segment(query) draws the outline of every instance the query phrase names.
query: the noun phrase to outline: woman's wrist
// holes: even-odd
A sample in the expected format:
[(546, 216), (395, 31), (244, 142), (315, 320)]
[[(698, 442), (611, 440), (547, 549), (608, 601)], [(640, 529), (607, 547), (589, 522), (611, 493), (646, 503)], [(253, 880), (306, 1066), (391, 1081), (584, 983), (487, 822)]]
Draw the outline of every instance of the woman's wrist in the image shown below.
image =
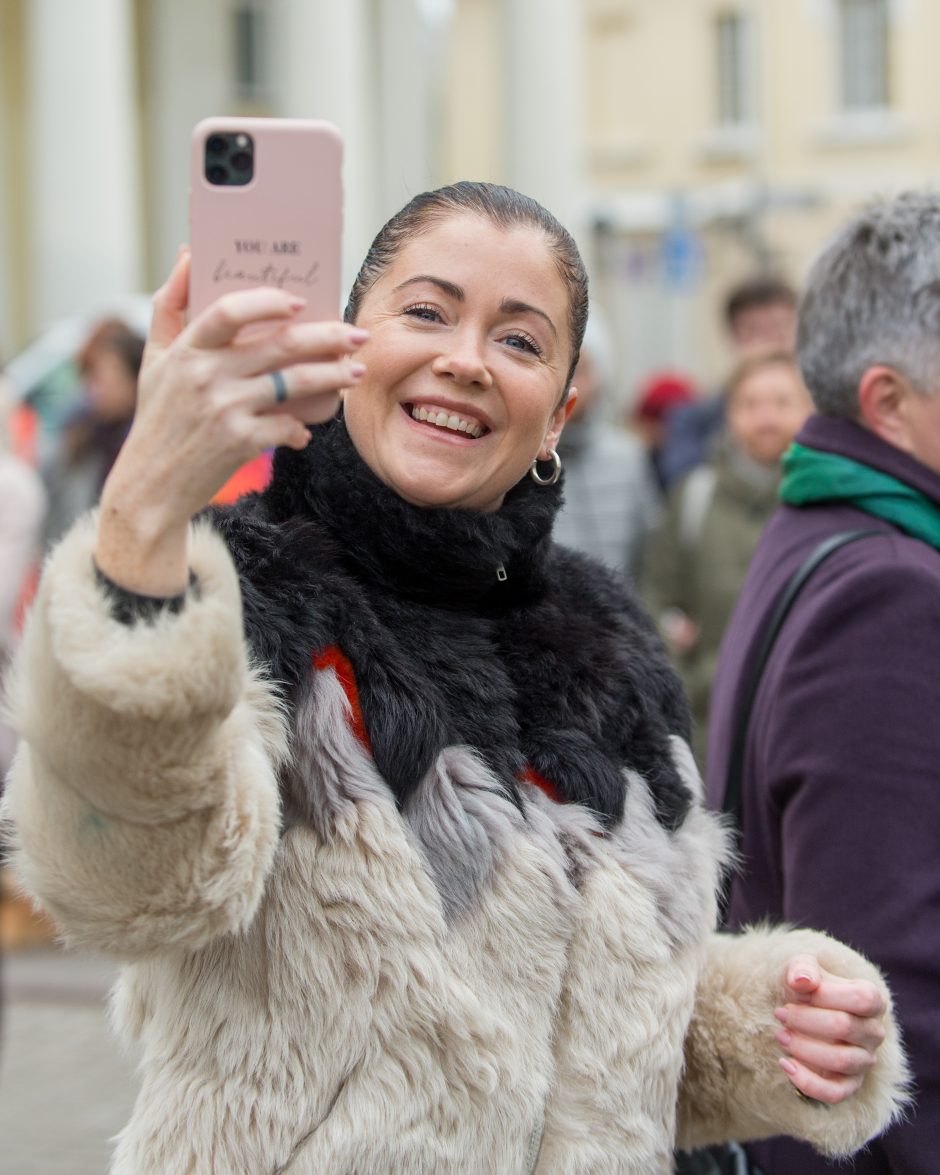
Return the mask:
[(106, 486), (101, 500), (98, 534), (94, 555), (95, 565), (106, 578), (119, 587), (136, 594), (155, 597), (175, 597), (184, 595), (189, 583), (188, 550), (188, 519), (173, 517), (158, 500), (138, 501), (139, 492), (129, 487), (125, 493), (120, 486)]

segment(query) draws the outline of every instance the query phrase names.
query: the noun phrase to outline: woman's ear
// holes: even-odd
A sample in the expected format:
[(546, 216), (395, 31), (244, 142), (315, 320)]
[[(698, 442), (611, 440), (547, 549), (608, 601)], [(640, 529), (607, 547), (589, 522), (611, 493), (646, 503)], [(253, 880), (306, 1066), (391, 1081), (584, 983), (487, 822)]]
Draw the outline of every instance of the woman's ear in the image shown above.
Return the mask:
[(572, 385), (565, 401), (557, 407), (551, 418), (548, 431), (538, 454), (539, 460), (545, 461), (550, 459), (550, 451), (556, 448), (565, 424), (570, 416), (578, 397), (577, 389)]
[(898, 370), (882, 365), (877, 365), (865, 370), (859, 383), (858, 394), (860, 422), (886, 442), (905, 452), (914, 454), (915, 445), (909, 411), (911, 397), (917, 394), (908, 380)]

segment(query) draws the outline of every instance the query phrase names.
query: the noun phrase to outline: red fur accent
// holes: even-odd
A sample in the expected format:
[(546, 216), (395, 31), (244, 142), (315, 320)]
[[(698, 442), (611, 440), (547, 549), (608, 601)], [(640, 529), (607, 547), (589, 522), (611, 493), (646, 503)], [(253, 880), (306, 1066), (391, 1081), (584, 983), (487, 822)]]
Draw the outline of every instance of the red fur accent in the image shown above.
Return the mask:
[(268, 450), (241, 467), (230, 478), (212, 498), (212, 504), (231, 504), (247, 493), (263, 490), (271, 480), (273, 463), (273, 451)]
[(553, 783), (540, 774), (531, 765), (526, 764), (520, 776), (521, 780), (538, 788), (552, 801), (560, 804), (564, 802), (563, 798)]
[(354, 670), (349, 660), (338, 646), (329, 646), (319, 652), (313, 654), (312, 663), (317, 670), (333, 669), (347, 699), (350, 709), (350, 725), (358, 741), (371, 753), (371, 746), (361, 708)]

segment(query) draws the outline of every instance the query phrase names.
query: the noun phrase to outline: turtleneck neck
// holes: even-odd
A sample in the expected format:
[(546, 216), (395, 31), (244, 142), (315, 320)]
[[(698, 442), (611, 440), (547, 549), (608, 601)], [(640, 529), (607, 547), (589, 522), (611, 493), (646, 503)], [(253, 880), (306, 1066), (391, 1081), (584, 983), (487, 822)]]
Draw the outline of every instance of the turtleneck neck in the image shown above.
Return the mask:
[(545, 564), (554, 518), (561, 501), (560, 486), (540, 487), (526, 476), (508, 492), (501, 508), (493, 513), (436, 507), (417, 507), (405, 501), (374, 474), (357, 452), (341, 417), (311, 430), (312, 440), (303, 451), (280, 449), (275, 456), (273, 478), (264, 499), (277, 519), (308, 518), (323, 524), (339, 548), (344, 562), (355, 576), (407, 598), (454, 610), (499, 611), (540, 595), (545, 583)]

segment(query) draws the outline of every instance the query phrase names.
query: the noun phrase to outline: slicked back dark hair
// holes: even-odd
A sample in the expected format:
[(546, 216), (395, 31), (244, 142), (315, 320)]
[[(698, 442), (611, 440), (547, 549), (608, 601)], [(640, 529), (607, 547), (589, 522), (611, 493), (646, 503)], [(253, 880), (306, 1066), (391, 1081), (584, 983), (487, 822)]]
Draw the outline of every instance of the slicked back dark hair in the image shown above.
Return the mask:
[(482, 182), (462, 181), (415, 197), (383, 226), (372, 243), (351, 289), (344, 315), (346, 322), (356, 321), (365, 295), (393, 262), (399, 251), (414, 238), (456, 215), (474, 214), (488, 220), (502, 230), (524, 227), (541, 230), (548, 240), (568, 295), (570, 337), (572, 357), (563, 392), (567, 395), (580, 352), (588, 313), (588, 279), (585, 267), (574, 239), (553, 215), (535, 200), (505, 186)]

